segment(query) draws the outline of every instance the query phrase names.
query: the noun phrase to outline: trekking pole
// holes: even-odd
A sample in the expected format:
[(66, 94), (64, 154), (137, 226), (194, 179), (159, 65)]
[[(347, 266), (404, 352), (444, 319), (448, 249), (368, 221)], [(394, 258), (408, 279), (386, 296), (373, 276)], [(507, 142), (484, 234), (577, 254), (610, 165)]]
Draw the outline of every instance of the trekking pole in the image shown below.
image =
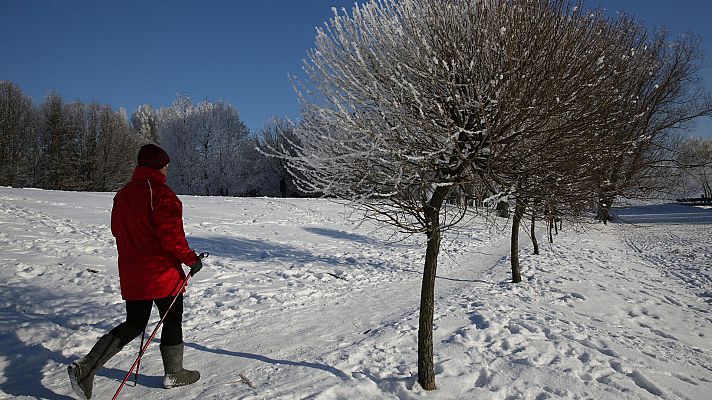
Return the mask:
[[(169, 313), (175, 302), (180, 295), (187, 284), (192, 275), (188, 274), (182, 284), (176, 295), (161, 319), (157, 325), (152, 332), (144, 346), (142, 348), (138, 356), (129, 370), (116, 392), (112, 398), (112, 400), (116, 400), (127, 381), (134, 369), (140, 362), (141, 357), (154, 338), (159, 328), (162, 324)], [(208, 257), (209, 253), (204, 252), (197, 256), (201, 259)]]
[(138, 379), (140, 367), (140, 362), (142, 355), (142, 349), (143, 349), (146, 332), (146, 326), (143, 331), (142, 336), (141, 343), (139, 349), (138, 356), (137, 356), (139, 360), (138, 365), (137, 363), (134, 379), (134, 388), (135, 386), (136, 388)]

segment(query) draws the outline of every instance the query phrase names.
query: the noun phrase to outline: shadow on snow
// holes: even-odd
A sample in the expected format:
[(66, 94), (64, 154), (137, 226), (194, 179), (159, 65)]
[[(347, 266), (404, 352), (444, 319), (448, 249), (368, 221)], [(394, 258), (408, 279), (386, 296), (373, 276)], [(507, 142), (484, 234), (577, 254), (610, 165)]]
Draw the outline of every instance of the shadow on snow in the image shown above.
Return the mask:
[[(45, 325), (48, 330), (57, 330), (57, 335), (67, 336), (74, 335), (83, 335), (82, 339), (92, 343), (99, 337), (88, 337), (80, 331), (81, 327), (89, 325), (107, 332), (114, 326), (105, 320), (95, 323), (75, 322), (93, 318), (91, 310), (99, 309), (105, 316), (122, 315), (121, 311), (115, 310), (116, 306), (109, 307), (88, 301), (77, 302), (70, 308), (62, 309), (61, 315), (52, 312), (42, 313), (42, 309), (53, 310), (57, 304), (69, 300), (61, 293), (57, 293), (47, 289), (24, 285), (0, 285), (0, 302), (12, 306), (0, 308), (0, 358), (5, 359), (5, 367), (0, 373), (5, 379), (0, 385), (0, 390), (6, 394), (15, 397), (25, 396), (46, 399), (73, 399), (73, 397), (57, 393), (42, 382), (45, 374), (61, 375), (61, 381), (66, 383), (67, 392), (71, 392), (66, 367), (84, 354), (66, 357), (59, 351), (50, 350), (42, 343), (33, 343), (33, 338), (23, 338), (19, 329), (24, 326), (36, 327)], [(103, 368), (96, 375), (116, 381), (116, 389), (124, 377), (127, 369)], [(162, 376), (147, 376), (141, 373), (139, 385), (156, 388), (162, 387)], [(61, 364), (59, 368), (48, 371), (47, 366), (54, 363)], [(128, 344), (122, 353), (130, 353)], [(110, 360), (108, 364), (116, 363), (116, 360)]]
[[(3, 331), (3, 338), (0, 342), (2, 346), (0, 353), (5, 360), (6, 366), (2, 373), (5, 381), (0, 384), (0, 388), (4, 393), (14, 397), (25, 396), (47, 399), (73, 399), (73, 397), (59, 394), (44, 386), (42, 381), (44, 376), (43, 369), (50, 360), (63, 365), (68, 365), (71, 360), (65, 357), (59, 352), (55, 352), (48, 349), (41, 344), (26, 344), (15, 332), (9, 333)], [(60, 370), (66, 375), (65, 369)], [(70, 381), (67, 377), (67, 386)], [(3, 315), (2, 320), (7, 320)]]
[(225, 350), (221, 349), (213, 349), (199, 344), (191, 343), (186, 343), (186, 346), (191, 347), (197, 350), (216, 354), (249, 359), (259, 361), (270, 364), (277, 364), (290, 366), (311, 368), (324, 371), (332, 374), (343, 380), (347, 380), (348, 376), (342, 371), (334, 367), (325, 364), (305, 361), (296, 361), (276, 359), (261, 355), (249, 353)]
[(396, 240), (381, 240), (362, 235), (339, 230), (326, 228), (312, 227), (302, 229), (310, 233), (338, 240), (345, 240), (357, 243), (372, 245), (376, 245), (394, 247), (414, 247), (413, 245), (400, 242)]
[(357, 255), (341, 257), (316, 254), (307, 250), (300, 249), (284, 244), (273, 243), (268, 241), (229, 237), (189, 237), (188, 240), (193, 248), (200, 251), (208, 251), (211, 255), (249, 262), (268, 262), (276, 260), (297, 263), (320, 263), (333, 266), (357, 268), (366, 266), (370, 268), (378, 268), (390, 270), (403, 270), (393, 265), (389, 267), (380, 260), (371, 260)]
[(366, 236), (361, 235), (333, 229), (314, 227), (302, 228), (304, 230), (310, 233), (334, 239), (339, 240), (346, 240), (359, 243), (366, 244), (378, 244), (379, 242), (373, 239)]

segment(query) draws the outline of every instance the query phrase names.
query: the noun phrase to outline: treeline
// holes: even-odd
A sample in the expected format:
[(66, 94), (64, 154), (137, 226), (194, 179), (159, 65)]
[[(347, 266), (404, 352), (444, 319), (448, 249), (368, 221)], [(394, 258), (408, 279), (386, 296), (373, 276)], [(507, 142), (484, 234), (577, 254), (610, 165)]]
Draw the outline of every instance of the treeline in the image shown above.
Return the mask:
[(130, 177), (133, 165), (131, 161), (142, 141), (132, 130), (125, 116), (98, 102), (86, 104), (78, 102), (65, 103), (57, 92), (49, 92), (41, 104), (34, 106), (31, 98), (22, 93), (19, 87), (9, 81), (1, 81), (0, 86), (0, 185), (49, 189), (98, 191), (115, 190)]
[(5, 186), (81, 191), (115, 191), (129, 181), (135, 165), (138, 148), (145, 143), (156, 143), (165, 148), (172, 157), (168, 182), (178, 194), (241, 196), (274, 196), (291, 197), (299, 195), (282, 161), (265, 156), (257, 150), (259, 146), (289, 137), (293, 129), (292, 122), (276, 117), (254, 135), (240, 119), (236, 108), (222, 101), (193, 104), (188, 96), (179, 96), (172, 106), (155, 110), (149, 105), (141, 106), (129, 117), (124, 109), (114, 110), (108, 105), (98, 103), (65, 102), (57, 92), (49, 92), (38, 106), (11, 81), (0, 81), (0, 185)]

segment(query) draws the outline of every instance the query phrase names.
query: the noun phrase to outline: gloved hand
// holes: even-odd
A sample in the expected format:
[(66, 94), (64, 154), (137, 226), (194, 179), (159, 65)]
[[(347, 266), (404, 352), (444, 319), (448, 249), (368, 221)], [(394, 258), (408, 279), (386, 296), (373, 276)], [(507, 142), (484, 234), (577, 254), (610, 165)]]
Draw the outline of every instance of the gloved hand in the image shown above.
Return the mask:
[(203, 265), (200, 257), (198, 257), (197, 256), (196, 261), (193, 265), (190, 266), (190, 273), (189, 271), (190, 276), (193, 276), (202, 269)]

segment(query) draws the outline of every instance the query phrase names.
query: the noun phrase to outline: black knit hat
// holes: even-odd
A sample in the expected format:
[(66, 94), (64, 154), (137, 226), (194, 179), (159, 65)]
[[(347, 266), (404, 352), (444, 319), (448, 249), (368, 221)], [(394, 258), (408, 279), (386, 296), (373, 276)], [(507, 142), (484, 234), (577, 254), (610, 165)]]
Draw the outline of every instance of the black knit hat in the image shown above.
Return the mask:
[(163, 149), (156, 145), (152, 144), (146, 144), (140, 148), (137, 159), (138, 165), (158, 170), (160, 170), (170, 162), (170, 157)]

